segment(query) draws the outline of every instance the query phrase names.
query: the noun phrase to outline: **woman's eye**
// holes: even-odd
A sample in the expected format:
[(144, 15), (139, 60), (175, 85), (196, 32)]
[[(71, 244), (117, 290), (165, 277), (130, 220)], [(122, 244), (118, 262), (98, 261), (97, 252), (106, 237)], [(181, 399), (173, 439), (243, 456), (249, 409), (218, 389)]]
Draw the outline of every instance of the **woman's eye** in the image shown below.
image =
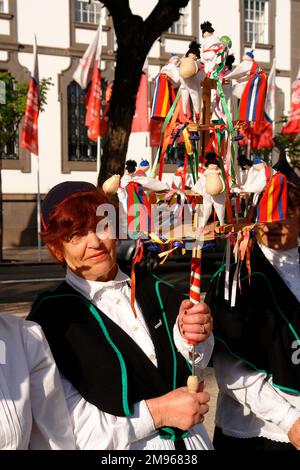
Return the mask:
[(79, 241), (82, 237), (83, 235), (84, 234), (78, 231), (77, 231), (75, 232), (74, 232), (68, 236), (68, 241), (72, 242), (73, 243)]

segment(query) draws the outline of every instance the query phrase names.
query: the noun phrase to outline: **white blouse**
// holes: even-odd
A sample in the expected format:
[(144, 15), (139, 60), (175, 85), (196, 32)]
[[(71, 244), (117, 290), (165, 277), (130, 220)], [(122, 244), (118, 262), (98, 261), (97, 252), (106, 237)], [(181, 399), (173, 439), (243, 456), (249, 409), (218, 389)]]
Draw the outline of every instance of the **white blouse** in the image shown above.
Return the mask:
[[(157, 449), (166, 450), (174, 450), (174, 444), (171, 440), (161, 439), (154, 426), (152, 418), (145, 401), (138, 402), (134, 406), (134, 413), (132, 417), (119, 417), (106, 413), (84, 400), (74, 387), (63, 378), (63, 384), (68, 406), (73, 422), (76, 444), (79, 449), (142, 450), (153, 450)], [(90, 300), (124, 330), (140, 347), (153, 363), (157, 367), (157, 360), (153, 343), (146, 324), (137, 302), (135, 304), (137, 319), (133, 314), (130, 301), (130, 278), (118, 269), (115, 280), (107, 282), (95, 282), (85, 280), (77, 276), (72, 271), (67, 270), (66, 281)], [(212, 445), (204, 427), (201, 423), (191, 429), (188, 437), (184, 439), (187, 449), (194, 449), (203, 450), (212, 449)], [(197, 345), (196, 373), (200, 374), (202, 369), (206, 367), (210, 358), (214, 344), (212, 334), (207, 340)], [(181, 336), (177, 325), (175, 325), (173, 333), (175, 345), (188, 361), (192, 347)]]
[(265, 373), (253, 371), (241, 361), (236, 359), (218, 345), (214, 353), (214, 367), (219, 388), (216, 415), (216, 426), (220, 427), (225, 435), (241, 438), (264, 437), (279, 442), (289, 442), (288, 433), (295, 421), (300, 418), (300, 396), (289, 394), (273, 387), (271, 379), (268, 379)]
[(51, 351), (39, 325), (13, 316), (0, 315), (0, 450), (25, 450), (29, 449), (42, 450), (64, 450), (75, 449), (75, 441), (60, 379)]

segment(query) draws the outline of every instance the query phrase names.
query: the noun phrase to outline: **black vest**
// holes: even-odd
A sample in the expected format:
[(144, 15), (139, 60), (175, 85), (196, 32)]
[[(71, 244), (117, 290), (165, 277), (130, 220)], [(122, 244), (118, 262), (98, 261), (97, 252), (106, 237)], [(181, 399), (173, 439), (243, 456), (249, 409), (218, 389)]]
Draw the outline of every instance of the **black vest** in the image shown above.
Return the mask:
[(139, 346), (112, 320), (88, 301), (85, 297), (64, 282), (53, 292), (44, 292), (37, 298), (27, 319), (39, 323), (43, 329), (60, 372), (69, 380), (85, 399), (103, 411), (118, 416), (131, 416), (134, 403), (159, 396), (181, 386), (185, 386), (190, 370), (183, 356), (178, 353), (173, 342), (173, 327), (183, 298), (173, 287), (153, 276), (144, 277), (140, 276), (136, 288), (136, 297), (151, 335), (157, 357), (158, 367), (155, 367)]
[[(294, 394), (300, 394), (300, 366), (299, 362), (300, 354), (296, 355), (296, 349), (300, 347), (300, 303), (256, 245), (251, 256), (251, 281), (249, 285), (247, 269), (244, 265), (241, 272), (241, 292), (238, 287), (235, 307), (230, 307), (230, 302), (224, 299), (224, 268), (213, 278), (205, 300), (211, 307), (214, 320), (214, 336), (231, 354), (247, 363), (254, 370), (266, 372), (268, 376), (272, 376), (273, 386)], [(230, 277), (230, 290), (231, 292), (234, 265)]]

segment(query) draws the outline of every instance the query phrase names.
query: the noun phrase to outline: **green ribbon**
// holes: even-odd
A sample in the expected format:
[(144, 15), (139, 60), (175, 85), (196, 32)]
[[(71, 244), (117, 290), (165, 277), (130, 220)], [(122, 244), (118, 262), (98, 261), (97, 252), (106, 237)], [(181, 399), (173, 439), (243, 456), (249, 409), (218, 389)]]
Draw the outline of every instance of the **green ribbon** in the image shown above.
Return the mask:
[(161, 149), (162, 149), (161, 144), (158, 148), (155, 159), (151, 172), (151, 177), (154, 178), (155, 176), (156, 167), (157, 167), (160, 157)]
[(230, 112), (229, 111), (226, 100), (223, 90), (222, 85), (220, 81), (219, 76), (225, 66), (225, 61), (219, 65), (219, 66), (216, 71), (212, 74), (217, 84), (217, 87), (219, 92), (221, 103), (227, 119), (229, 129), (231, 134), (235, 133), (234, 132), (234, 128)]
[[(217, 84), (217, 85), (223, 110), (226, 116), (230, 133), (232, 136), (234, 132), (234, 128), (230, 112), (229, 111), (226, 100), (223, 90), (222, 85), (220, 81), (219, 76), (225, 65), (225, 61), (224, 60), (219, 66), (216, 71), (212, 74)], [(231, 143), (231, 155), (230, 170), (231, 176), (232, 176), (234, 180), (236, 178), (235, 171), (234, 160), (235, 150), (233, 145)], [(219, 134), (218, 136), (218, 146), (219, 144)]]
[(192, 176), (193, 182), (193, 184), (196, 184), (197, 181), (196, 178), (193, 166), (193, 157), (192, 155), (188, 155), (188, 160)]

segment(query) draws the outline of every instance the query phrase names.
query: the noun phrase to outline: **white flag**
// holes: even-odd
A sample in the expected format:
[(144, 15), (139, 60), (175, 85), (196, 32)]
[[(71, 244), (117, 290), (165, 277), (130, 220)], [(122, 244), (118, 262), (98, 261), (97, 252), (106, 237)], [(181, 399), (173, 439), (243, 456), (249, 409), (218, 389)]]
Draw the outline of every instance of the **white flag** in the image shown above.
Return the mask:
[(272, 68), (269, 75), (268, 80), (266, 99), (265, 106), (265, 116), (267, 120), (269, 123), (273, 123), (275, 120), (275, 104), (276, 74), (276, 59), (274, 59), (273, 62)]
[(78, 66), (75, 71), (73, 75), (73, 79), (79, 84), (82, 89), (86, 89), (88, 85), (92, 78), (93, 68), (95, 61), (99, 60), (99, 69), (100, 67), (100, 59), (102, 48), (102, 28), (104, 17), (104, 8), (102, 8), (101, 13), (100, 19), (100, 23), (97, 30), (93, 40), (91, 44), (89, 45), (80, 61)]

